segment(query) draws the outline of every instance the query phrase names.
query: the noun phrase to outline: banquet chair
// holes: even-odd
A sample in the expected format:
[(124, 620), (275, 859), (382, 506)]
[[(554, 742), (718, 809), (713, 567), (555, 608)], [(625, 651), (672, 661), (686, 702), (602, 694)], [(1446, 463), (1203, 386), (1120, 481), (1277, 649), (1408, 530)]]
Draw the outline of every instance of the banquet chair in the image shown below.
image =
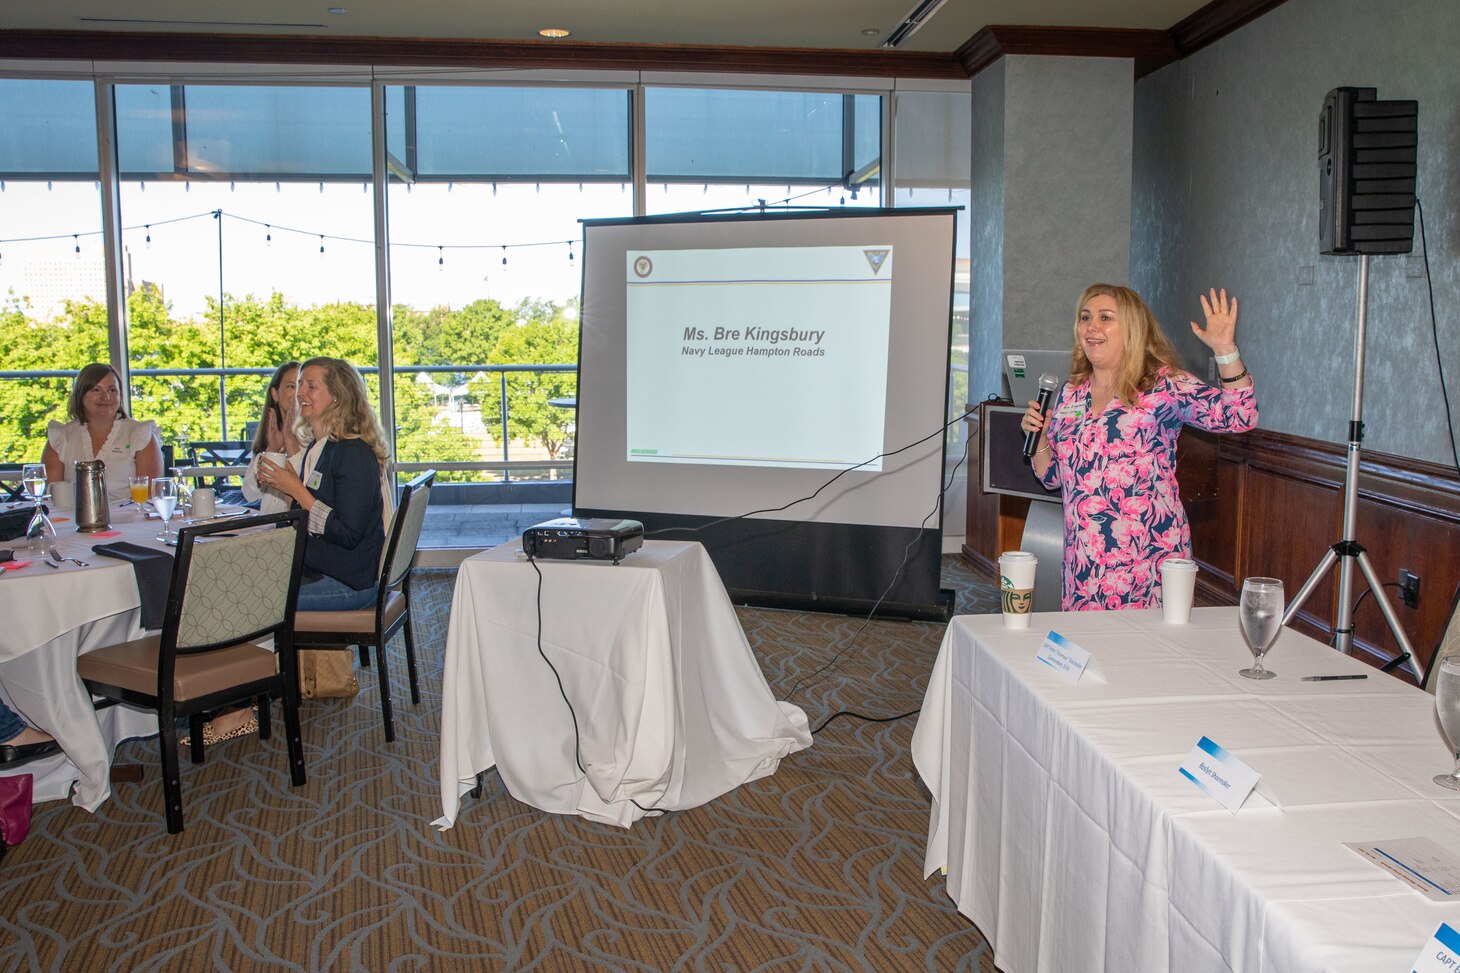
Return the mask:
[[(282, 699), (291, 781), (296, 786), (306, 783), (298, 706), (297, 658), (292, 633), (303, 562), (305, 512), (297, 509), (281, 513), (231, 520), (180, 529), (163, 625), (158, 634), (97, 649), (78, 658), (77, 672), (94, 696), (156, 710), (160, 736), (167, 828), (171, 834), (183, 831), (183, 821), (176, 719), (187, 717), (192, 729), (193, 762), (201, 761), (203, 714), (252, 700), (258, 703), (259, 738), (270, 737), (270, 696)], [(273, 650), (257, 643), (272, 637)]]
[(393, 743), (395, 734), (386, 649), (392, 637), (403, 628), (411, 702), (418, 705), (420, 700), (410, 604), (410, 571), (414, 560), (431, 489), (436, 473), (432, 470), (421, 474), (403, 488), (383, 554), (375, 606), (349, 611), (303, 611), (296, 614), (294, 638), (296, 646), (326, 648), (359, 645), (363, 658), (367, 646), (374, 647), (385, 740)]

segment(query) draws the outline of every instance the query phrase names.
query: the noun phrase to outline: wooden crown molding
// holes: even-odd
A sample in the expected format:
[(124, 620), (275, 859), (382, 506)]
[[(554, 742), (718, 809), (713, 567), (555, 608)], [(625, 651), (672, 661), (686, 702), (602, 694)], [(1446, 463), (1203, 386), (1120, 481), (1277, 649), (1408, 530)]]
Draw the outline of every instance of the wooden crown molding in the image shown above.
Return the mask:
[(1088, 57), (1132, 58), (1137, 79), (1197, 51), (1281, 5), (1287, 0), (1213, 0), (1168, 30), (1137, 30), (1030, 26), (988, 25), (963, 44), (954, 54), (970, 78), (1000, 58), (1011, 54)]
[(1002, 25), (989, 25), (981, 30), (954, 53), (970, 78), (1004, 55), (1025, 55), (1130, 58), (1139, 62), (1169, 63), (1179, 56), (1168, 31)]
[(0, 58), (149, 62), (176, 61), (291, 64), (378, 65), (472, 68), (678, 71), (952, 79), (968, 78), (957, 56), (948, 53), (869, 50), (591, 43), (536, 41), (157, 32), (12, 30), (0, 32)]
[(1213, 0), (1171, 28), (1169, 33), (1180, 57), (1185, 57), (1232, 32), (1286, 2), (1286, 0)]

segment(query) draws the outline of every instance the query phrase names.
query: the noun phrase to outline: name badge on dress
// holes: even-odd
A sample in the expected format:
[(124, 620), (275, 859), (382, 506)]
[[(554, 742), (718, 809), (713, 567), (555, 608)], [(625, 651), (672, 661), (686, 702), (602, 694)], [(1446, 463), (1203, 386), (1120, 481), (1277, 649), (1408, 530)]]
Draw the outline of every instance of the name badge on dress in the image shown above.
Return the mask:
[(310, 474), (306, 485), (311, 489), (318, 489), (322, 482), (322, 475), (317, 469)]
[(1055, 418), (1063, 420), (1079, 419), (1084, 415), (1085, 411), (1084, 406), (1076, 402), (1070, 401), (1066, 401), (1055, 414)]

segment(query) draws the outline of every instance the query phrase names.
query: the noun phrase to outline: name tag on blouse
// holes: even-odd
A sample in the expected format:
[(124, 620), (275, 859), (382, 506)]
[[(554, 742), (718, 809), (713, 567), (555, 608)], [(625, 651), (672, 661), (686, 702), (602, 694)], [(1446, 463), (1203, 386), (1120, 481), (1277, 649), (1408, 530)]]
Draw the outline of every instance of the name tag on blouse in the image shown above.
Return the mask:
[(1085, 413), (1085, 409), (1082, 405), (1072, 402), (1066, 402), (1055, 414), (1055, 418), (1063, 420), (1080, 419)]
[(322, 476), (320, 472), (316, 470), (308, 477), (307, 486), (311, 489), (315, 489), (319, 488), (322, 482)]

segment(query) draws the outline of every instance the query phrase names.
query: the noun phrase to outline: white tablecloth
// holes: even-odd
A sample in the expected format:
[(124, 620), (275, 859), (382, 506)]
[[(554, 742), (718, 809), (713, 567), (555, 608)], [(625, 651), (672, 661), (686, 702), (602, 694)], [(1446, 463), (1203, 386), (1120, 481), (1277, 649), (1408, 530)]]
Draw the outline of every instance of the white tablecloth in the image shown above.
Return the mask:
[(76, 672), (76, 658), (87, 651), (144, 634), (138, 623), (140, 601), (131, 563), (92, 554), (91, 545), (121, 541), (160, 547), (152, 540), (160, 529), (158, 520), (144, 522), (136, 507), (112, 508), (112, 524), (120, 536), (103, 539), (77, 533), (71, 519), (60, 513), (55, 519), (60, 553), (90, 562), (85, 568), (69, 563), (53, 570), (24, 550), (24, 540), (0, 545), (16, 549), (17, 560), (33, 560), (30, 567), (0, 575), (0, 692), (13, 710), (57, 739), (65, 753), (31, 762), (0, 774), (31, 773), (35, 780), (35, 801), (71, 798), (76, 805), (92, 811), (110, 795), (109, 772), (115, 745), (127, 738), (156, 734), (156, 714), (126, 706), (111, 707), (98, 714)]
[[(1251, 658), (1236, 628), (1235, 608), (1197, 609), (1189, 626), (1166, 626), (1155, 611), (1035, 615), (1029, 632), (1006, 631), (999, 616), (958, 616), (947, 629), (913, 740), (913, 758), (933, 798), (926, 873), (947, 866), (947, 892), (988, 939), (1005, 973), (1064, 970), (1405, 971), (1441, 921), (1460, 927), (1460, 905), (1433, 903), (1345, 848), (1343, 843), (1426, 836), (1451, 849), (1460, 848), (1460, 796), (1430, 783), (1452, 765), (1428, 695), (1288, 629), (1267, 658), (1279, 677), (1262, 683), (1237, 676)], [(1234, 816), (1178, 774), (1177, 767), (1203, 734), (1254, 767), (1283, 807), (1247, 806)], [(1034, 658), (1051, 628), (1092, 652), (1109, 682), (1066, 683)], [(1367, 680), (1305, 683), (1300, 675), (1367, 672)]]
[(461, 799), (480, 772), (496, 766), (510, 794), (535, 807), (626, 827), (650, 810), (681, 810), (700, 805), (744, 783), (772, 774), (783, 756), (812, 745), (806, 717), (796, 705), (774, 700), (709, 556), (698, 542), (649, 542), (621, 563), (541, 560), (541, 648), (556, 668), (575, 713), (585, 775), (576, 765), (574, 725), (551, 668), (538, 653), (538, 577), (533, 565), (518, 557), (521, 545), (513, 541), (462, 562), (457, 579), (446, 648), (441, 729), (442, 828), (453, 825)]

